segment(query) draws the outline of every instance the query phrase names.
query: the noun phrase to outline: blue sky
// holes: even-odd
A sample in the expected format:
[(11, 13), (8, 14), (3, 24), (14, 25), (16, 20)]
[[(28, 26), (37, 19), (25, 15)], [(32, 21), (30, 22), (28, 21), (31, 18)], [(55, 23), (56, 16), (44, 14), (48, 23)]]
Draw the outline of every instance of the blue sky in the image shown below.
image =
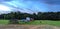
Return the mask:
[[(1, 5), (8, 7), (10, 8), (7, 10), (3, 9), (5, 10), (2, 9), (2, 11), (0, 8), (0, 13), (4, 13), (5, 11), (5, 13), (13, 11), (17, 11), (29, 13), (33, 13), (36, 12), (34, 13), (39, 12), (56, 12), (60, 11), (60, 0), (0, 0), (0, 5)], [(0, 7), (1, 9), (1, 6)]]

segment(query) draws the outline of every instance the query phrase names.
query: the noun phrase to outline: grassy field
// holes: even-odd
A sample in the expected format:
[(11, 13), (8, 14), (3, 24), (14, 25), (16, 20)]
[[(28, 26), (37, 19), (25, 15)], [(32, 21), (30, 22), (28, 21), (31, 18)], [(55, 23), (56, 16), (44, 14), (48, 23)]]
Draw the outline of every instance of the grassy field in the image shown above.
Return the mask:
[(9, 22), (9, 20), (0, 20), (0, 24), (8, 24)]
[[(31, 25), (51, 25), (56, 26), (60, 26), (60, 21), (56, 21), (46, 20), (35, 20), (35, 21), (24, 23), (28, 25), (28, 24)], [(21, 23), (21, 22), (20, 21), (20, 23)]]
[[(60, 21), (56, 21), (44, 20), (37, 20), (33, 21), (24, 23), (26, 22), (19, 22), (20, 24), (31, 25), (49, 25), (60, 26)], [(0, 24), (8, 24), (9, 22), (9, 20), (0, 20)]]

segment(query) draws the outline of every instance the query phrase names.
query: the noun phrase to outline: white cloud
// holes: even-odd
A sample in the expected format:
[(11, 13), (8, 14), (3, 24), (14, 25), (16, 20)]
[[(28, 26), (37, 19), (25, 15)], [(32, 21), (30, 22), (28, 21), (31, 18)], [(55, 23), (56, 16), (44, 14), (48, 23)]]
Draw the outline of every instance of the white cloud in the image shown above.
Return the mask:
[(11, 12), (10, 8), (7, 6), (0, 4), (0, 14), (7, 13)]
[(4, 5), (0, 5), (0, 11), (11, 11), (9, 7)]

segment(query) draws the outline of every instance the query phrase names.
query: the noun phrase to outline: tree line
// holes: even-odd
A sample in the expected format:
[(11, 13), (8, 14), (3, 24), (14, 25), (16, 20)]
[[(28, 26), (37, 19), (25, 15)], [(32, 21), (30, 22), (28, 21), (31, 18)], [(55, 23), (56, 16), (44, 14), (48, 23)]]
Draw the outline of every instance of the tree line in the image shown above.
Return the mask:
[(20, 19), (18, 20), (23, 19), (25, 19), (27, 17), (34, 18), (32, 19), (39, 20), (60, 20), (60, 12), (38, 12), (36, 15), (35, 13), (31, 14), (26, 13), (22, 13), (18, 11), (19, 12), (13, 12), (6, 14), (2, 14), (0, 15), (0, 19), (9, 19), (7, 20), (12, 19)]

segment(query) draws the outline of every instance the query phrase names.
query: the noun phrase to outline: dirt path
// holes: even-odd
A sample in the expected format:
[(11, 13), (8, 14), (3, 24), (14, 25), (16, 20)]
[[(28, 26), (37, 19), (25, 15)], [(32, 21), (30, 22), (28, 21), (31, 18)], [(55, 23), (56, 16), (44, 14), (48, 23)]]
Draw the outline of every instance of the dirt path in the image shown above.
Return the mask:
[(47, 25), (0, 25), (0, 29), (60, 29), (59, 27)]
[[(41, 26), (35, 26), (28, 29), (36, 29)], [(40, 27), (40, 29), (41, 29), (41, 28)]]
[(32, 27), (29, 29), (60, 29), (60, 28), (55, 26), (43, 25), (39, 25), (37, 26)]

